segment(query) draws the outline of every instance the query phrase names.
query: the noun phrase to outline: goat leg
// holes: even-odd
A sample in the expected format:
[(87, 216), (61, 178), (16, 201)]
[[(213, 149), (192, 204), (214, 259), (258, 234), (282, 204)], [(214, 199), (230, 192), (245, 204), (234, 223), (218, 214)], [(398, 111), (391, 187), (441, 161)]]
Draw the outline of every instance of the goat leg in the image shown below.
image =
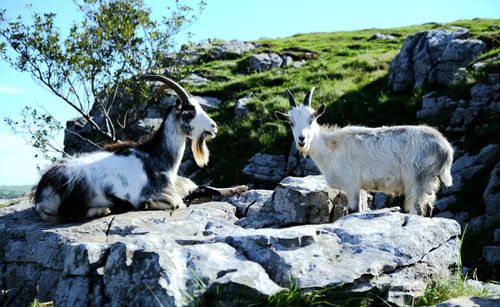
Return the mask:
[(216, 188), (208, 186), (199, 186), (188, 194), (188, 195), (184, 197), (184, 201), (189, 205), (193, 200), (203, 198), (211, 198), (214, 196), (226, 196), (239, 195), (247, 191), (248, 187), (244, 185), (237, 186), (228, 188)]

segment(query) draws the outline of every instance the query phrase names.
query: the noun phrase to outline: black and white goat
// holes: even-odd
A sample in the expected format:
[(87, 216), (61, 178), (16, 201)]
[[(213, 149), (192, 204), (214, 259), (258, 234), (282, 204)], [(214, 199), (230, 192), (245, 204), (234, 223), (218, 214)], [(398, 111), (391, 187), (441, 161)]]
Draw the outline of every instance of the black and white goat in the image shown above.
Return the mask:
[(380, 192), (405, 195), (405, 210), (413, 214), (430, 215), (435, 198), (435, 194), (440, 184), (439, 179), (447, 186), (452, 186), (452, 178), (450, 171), (453, 159), (453, 149), (444, 136), (437, 130), (427, 126), (400, 126), (373, 128), (354, 126), (339, 128), (335, 126), (319, 126), (316, 120), (326, 111), (324, 103), (316, 110), (310, 108), (314, 87), (307, 94), (302, 105), (297, 107), (293, 95), (286, 89), (290, 105), (289, 113), (274, 112), (277, 118), (290, 124), (297, 148), (303, 155), (309, 155), (319, 168), (329, 186), (343, 190), (347, 194), (349, 211), (359, 211), (360, 189)]
[(198, 186), (188, 179), (177, 175), (188, 137), (192, 142), (192, 152), (198, 166), (202, 167), (206, 165), (209, 159), (209, 153), (205, 141), (216, 136), (218, 126), (205, 112), (194, 98), (177, 83), (163, 76), (147, 75), (143, 79), (163, 82), (162, 89), (169, 86), (179, 97), (176, 104), (168, 107), (160, 128), (149, 141), (141, 144), (127, 144), (115, 146), (114, 152), (98, 152), (56, 162), (44, 172), (36, 188), (34, 199), (36, 210), (43, 219), (51, 221), (71, 221), (95, 217), (132, 210), (177, 208), (185, 206), (184, 201), (207, 195), (227, 195), (246, 191), (246, 186), (224, 189), (217, 189), (209, 187)]

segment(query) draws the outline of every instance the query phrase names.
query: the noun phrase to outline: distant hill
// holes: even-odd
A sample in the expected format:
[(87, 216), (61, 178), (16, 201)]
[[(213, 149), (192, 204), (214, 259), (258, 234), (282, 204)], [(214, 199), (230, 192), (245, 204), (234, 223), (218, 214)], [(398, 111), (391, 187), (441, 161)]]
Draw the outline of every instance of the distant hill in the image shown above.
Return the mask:
[(24, 195), (30, 192), (32, 187), (31, 185), (18, 185), (14, 186), (0, 185), (0, 199), (11, 199), (19, 197)]

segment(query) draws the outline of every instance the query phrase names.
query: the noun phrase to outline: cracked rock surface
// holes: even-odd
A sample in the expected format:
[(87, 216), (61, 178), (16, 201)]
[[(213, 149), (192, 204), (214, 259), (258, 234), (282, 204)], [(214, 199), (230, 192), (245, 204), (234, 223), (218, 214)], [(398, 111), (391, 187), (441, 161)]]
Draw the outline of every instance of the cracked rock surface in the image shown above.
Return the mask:
[(325, 297), (331, 301), (375, 294), (394, 304), (402, 305), (423, 294), (426, 284), (438, 276), (447, 274), (457, 261), (460, 227), (456, 221), (438, 218), (426, 218), (402, 214), (393, 208), (349, 215), (329, 224), (302, 225), (284, 228), (244, 228), (237, 225), (236, 207), (228, 202), (209, 202), (170, 212), (164, 211), (130, 212), (75, 224), (52, 224), (41, 221), (27, 201), (0, 210), (0, 304), (11, 306), (28, 305), (35, 297), (42, 301), (54, 301), (56, 306), (86, 306), (90, 305), (111, 306), (141, 306), (202, 304), (246, 305), (281, 291), (293, 282), (306, 291), (325, 289)]

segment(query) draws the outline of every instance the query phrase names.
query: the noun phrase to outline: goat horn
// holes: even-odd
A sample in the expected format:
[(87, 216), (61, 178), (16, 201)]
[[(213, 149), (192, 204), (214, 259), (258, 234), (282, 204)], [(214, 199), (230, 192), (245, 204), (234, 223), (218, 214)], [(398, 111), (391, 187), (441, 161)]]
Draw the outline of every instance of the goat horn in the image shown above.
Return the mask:
[(181, 99), (183, 101), (187, 102), (191, 96), (184, 88), (174, 81), (164, 76), (158, 75), (144, 75), (140, 77), (143, 79), (150, 80), (159, 81), (164, 83), (165, 84), (160, 87), (161, 90), (165, 88), (166, 87), (170, 87)]
[(303, 105), (308, 106), (310, 106), (312, 101), (312, 96), (315, 89), (315, 87), (312, 87), (308, 93), (306, 95), (303, 102)]
[(288, 98), (290, 104), (290, 108), (296, 107), (296, 103), (294, 98), (291, 92), (287, 89), (285, 89), (285, 92)]

